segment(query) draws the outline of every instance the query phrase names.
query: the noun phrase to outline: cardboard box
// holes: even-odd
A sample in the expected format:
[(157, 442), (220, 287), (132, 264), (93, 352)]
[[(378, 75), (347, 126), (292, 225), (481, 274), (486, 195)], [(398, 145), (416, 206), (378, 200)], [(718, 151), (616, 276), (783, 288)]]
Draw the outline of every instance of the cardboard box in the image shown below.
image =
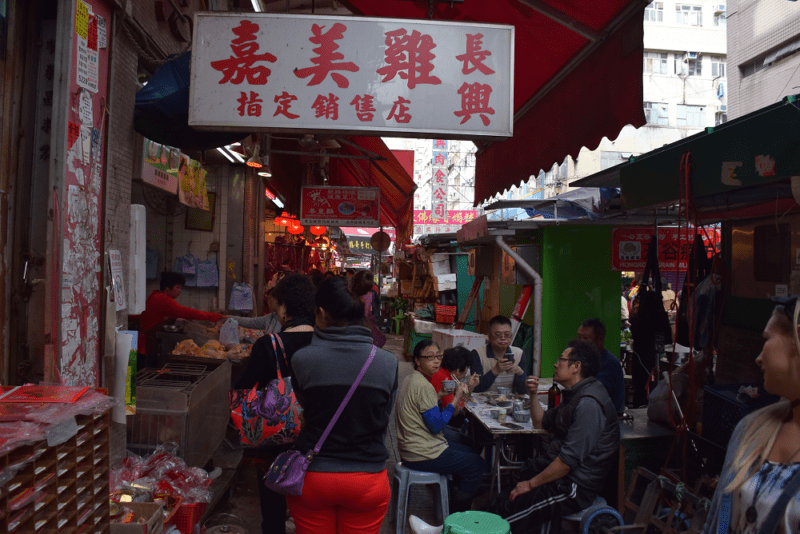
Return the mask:
[(433, 341), (443, 350), (461, 345), (470, 350), (475, 350), (479, 349), (485, 345), (487, 340), (485, 335), (465, 330), (445, 329), (434, 329), (432, 335)]
[(429, 272), (431, 276), (439, 276), (451, 273), (450, 268), (450, 263), (449, 259), (445, 259), (447, 260), (431, 261), (429, 264)]
[(164, 522), (163, 505), (159, 503), (124, 503), (124, 506), (133, 510), (135, 514), (134, 521), (138, 521), (141, 516), (148, 520), (143, 524), (134, 523), (130, 524), (126, 524), (110, 523), (110, 534), (163, 534), (164, 528)]

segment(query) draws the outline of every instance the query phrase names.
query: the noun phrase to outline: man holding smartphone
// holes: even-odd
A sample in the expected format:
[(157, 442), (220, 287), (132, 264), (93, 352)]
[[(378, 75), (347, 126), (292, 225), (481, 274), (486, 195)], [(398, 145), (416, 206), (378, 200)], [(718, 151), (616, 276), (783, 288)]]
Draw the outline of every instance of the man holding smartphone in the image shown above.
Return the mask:
[(496, 391), (498, 387), (510, 387), (514, 393), (525, 394), (525, 372), (526, 362), (522, 349), (511, 346), (512, 340), (512, 329), (511, 322), (507, 317), (499, 315), (491, 319), (489, 325), (489, 343), (480, 349), (472, 351), (472, 372), (480, 375), (480, 384), (474, 388), (474, 392)]

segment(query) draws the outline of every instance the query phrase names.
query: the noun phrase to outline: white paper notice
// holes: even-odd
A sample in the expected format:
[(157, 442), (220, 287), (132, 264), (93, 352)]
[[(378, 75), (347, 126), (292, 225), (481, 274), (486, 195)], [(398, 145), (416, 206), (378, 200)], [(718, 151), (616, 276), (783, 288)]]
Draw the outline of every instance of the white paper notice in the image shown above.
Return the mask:
[(98, 44), (98, 48), (107, 48), (107, 29), (106, 22), (105, 18), (98, 15), (97, 18)]
[(89, 54), (87, 40), (79, 36), (77, 38), (77, 51), (76, 74), (76, 83), (81, 87), (92, 90), (89, 84)]
[(80, 97), (79, 108), (79, 118), (81, 122), (85, 125), (90, 125), (93, 123), (92, 102), (92, 95), (87, 91), (81, 91)]
[(91, 150), (92, 128), (91, 126), (81, 126), (81, 138), (82, 158), (83, 164), (88, 164), (90, 160)]
[(94, 50), (88, 49), (88, 67), (87, 88), (95, 94), (98, 90), (99, 70), (98, 56), (98, 52)]

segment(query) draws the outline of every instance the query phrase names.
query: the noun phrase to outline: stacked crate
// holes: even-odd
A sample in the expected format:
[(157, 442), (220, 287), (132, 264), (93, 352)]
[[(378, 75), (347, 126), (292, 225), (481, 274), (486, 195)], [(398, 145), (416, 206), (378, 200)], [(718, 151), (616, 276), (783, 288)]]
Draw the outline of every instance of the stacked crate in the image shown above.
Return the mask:
[(19, 446), (0, 456), (0, 532), (21, 533), (105, 534), (109, 532), (109, 445), (110, 411), (94, 415), (80, 415), (76, 417), (77, 433), (59, 445), (49, 446), (46, 440), (27, 445)]

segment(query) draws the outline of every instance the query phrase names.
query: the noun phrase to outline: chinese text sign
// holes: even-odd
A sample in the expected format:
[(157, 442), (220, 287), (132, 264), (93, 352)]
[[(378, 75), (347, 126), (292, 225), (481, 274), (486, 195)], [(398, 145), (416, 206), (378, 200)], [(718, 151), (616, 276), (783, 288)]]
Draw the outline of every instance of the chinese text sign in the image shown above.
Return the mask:
[(473, 137), (510, 137), (513, 132), (513, 82), (514, 30), (512, 26), (412, 20), (291, 15), (198, 13), (195, 17), (189, 120), (189, 125), (214, 129), (364, 131), (380, 133), (450, 134)]
[(375, 227), (379, 225), (380, 211), (380, 188), (358, 188), (348, 187), (304, 186), (301, 193), (301, 208), (300, 219), (302, 224), (319, 225), (356, 226)]

